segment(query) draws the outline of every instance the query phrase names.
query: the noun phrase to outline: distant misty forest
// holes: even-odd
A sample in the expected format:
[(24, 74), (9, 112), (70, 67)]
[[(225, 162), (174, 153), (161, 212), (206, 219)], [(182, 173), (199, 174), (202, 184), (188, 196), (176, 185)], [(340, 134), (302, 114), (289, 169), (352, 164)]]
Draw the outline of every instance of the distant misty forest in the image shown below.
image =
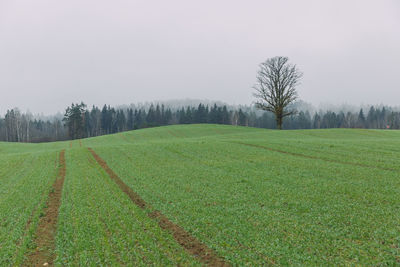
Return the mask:
[[(275, 129), (276, 125), (275, 117), (273, 113), (258, 110), (252, 106), (229, 106), (221, 103), (186, 101), (186, 103), (171, 102), (113, 107), (106, 105), (99, 107), (93, 106), (89, 108), (82, 104), (73, 104), (67, 108), (65, 114), (45, 118), (27, 113), (22, 113), (16, 108), (7, 111), (4, 117), (0, 117), (0, 141), (19, 142), (47, 142), (90, 137), (121, 132), (131, 130), (168, 125), (182, 124), (208, 123), (247, 126), (251, 127)], [(386, 106), (375, 107), (371, 106), (366, 108), (342, 110), (323, 110), (317, 111), (311, 106), (301, 101), (294, 104), (298, 112), (286, 118), (283, 123), (283, 129), (311, 129), (334, 128), (358, 128), (381, 129), (400, 129), (400, 112), (396, 109)]]

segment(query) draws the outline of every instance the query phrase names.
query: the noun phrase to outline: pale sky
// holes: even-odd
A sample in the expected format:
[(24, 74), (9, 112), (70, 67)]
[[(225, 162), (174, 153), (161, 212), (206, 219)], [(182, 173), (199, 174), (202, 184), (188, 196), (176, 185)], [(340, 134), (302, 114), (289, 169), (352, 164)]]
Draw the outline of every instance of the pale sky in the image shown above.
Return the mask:
[(50, 114), (61, 112), (72, 102), (83, 101), (90, 105), (116, 105), (147, 101), (192, 98), (224, 101), (230, 104), (251, 104), (254, 100), (252, 94), (259, 63), (272, 56), (286, 56), (304, 72), (303, 82), (298, 88), (300, 98), (315, 105), (322, 103), (341, 104), (377, 104), (400, 105), (400, 0), (394, 0), (280, 0), (272, 1), (240, 0), (164, 1), (138, 0), (0, 0), (0, 114), (13, 107), (18, 107), (23, 111)]

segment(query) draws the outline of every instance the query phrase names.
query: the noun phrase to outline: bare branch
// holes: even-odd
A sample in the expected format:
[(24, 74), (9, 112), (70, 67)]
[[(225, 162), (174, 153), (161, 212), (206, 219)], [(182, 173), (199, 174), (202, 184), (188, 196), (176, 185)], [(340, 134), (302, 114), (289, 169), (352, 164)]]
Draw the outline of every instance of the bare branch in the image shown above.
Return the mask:
[(264, 110), (270, 111), (274, 113), (277, 121), (278, 128), (281, 129), (283, 116), (284, 117), (295, 114), (296, 110), (287, 110), (288, 105), (294, 102), (298, 98), (296, 87), (299, 84), (303, 74), (297, 69), (296, 65), (292, 65), (288, 63), (289, 59), (286, 57), (273, 57), (260, 64), (260, 69), (257, 74), (255, 87), (253, 87), (256, 91), (253, 95), (257, 100), (255, 104), (257, 108)]

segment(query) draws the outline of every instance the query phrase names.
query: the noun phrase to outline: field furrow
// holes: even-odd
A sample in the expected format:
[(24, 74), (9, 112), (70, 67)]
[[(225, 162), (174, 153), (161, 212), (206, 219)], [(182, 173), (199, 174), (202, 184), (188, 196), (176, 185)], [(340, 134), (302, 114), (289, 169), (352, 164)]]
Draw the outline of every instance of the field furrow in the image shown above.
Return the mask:
[(66, 158), (68, 165), (66, 178), (59, 217), (59, 223), (56, 240), (57, 246), (57, 254), (56, 265), (71, 266), (97, 266), (101, 265), (112, 266), (162, 265), (167, 266), (179, 265), (192, 266), (199, 265), (199, 262), (176, 243), (172, 235), (160, 228), (156, 222), (148, 217), (146, 212), (134, 204), (131, 200), (109, 176), (93, 158), (87, 149), (76, 148), (66, 151)]
[(48, 198), (42, 217), (40, 219), (38, 226), (36, 230), (34, 243), (35, 247), (35, 251), (29, 254), (25, 264), (29, 266), (33, 266), (48, 265), (53, 266), (55, 256), (54, 252), (55, 248), (55, 236), (59, 209), (61, 202), (62, 191), (66, 173), (65, 150), (60, 152), (59, 161), (59, 171), (58, 176), (54, 183), (50, 192)]
[(209, 248), (192, 236), (180, 226), (175, 224), (168, 219), (165, 215), (154, 209), (148, 204), (135, 192), (122, 181), (109, 167), (106, 162), (97, 155), (93, 149), (89, 148), (89, 150), (97, 161), (109, 175), (111, 179), (112, 179), (116, 182), (123, 192), (127, 194), (134, 203), (139, 207), (147, 211), (149, 217), (156, 220), (161, 228), (170, 232), (174, 237), (177, 242), (191, 254), (197, 257), (204, 263), (208, 265), (215, 266), (228, 266), (230, 265), (217, 255), (216, 255), (214, 251)]
[[(5, 167), (10, 169), (11, 171), (5, 173), (0, 180), (2, 181), (0, 199), (0, 266), (20, 265), (24, 260), (24, 256), (28, 247), (32, 247), (32, 238), (46, 202), (46, 199), (56, 175), (57, 170), (54, 166), (54, 158), (56, 154), (52, 152), (48, 153), (41, 153), (23, 154), (20, 158), (14, 154), (9, 159), (10, 166)], [(14, 161), (18, 161), (19, 159), (23, 159), (23, 164), (13, 164)]]
[[(234, 135), (221, 135), (221, 140), (214, 135), (207, 138), (177, 140), (175, 136), (170, 142), (136, 142), (131, 145), (95, 147), (96, 151), (129, 187), (133, 187), (145, 200), (168, 217), (234, 264), (261, 264), (265, 263), (294, 264), (305, 263), (318, 265), (328, 261), (337, 264), (397, 262), (399, 253), (397, 237), (400, 231), (397, 223), (400, 219), (399, 200), (394, 196), (399, 195), (400, 182), (397, 171), (383, 170), (380, 164), (362, 163), (347, 164), (344, 156), (326, 155), (321, 160), (315, 155), (308, 155), (308, 150), (303, 150), (304, 157), (246, 145), (227, 143), (232, 142), (255, 143), (253, 139), (267, 140), (284, 152), (287, 148), (287, 139), (253, 133), (251, 137)], [(319, 141), (309, 149), (320, 147)]]
[[(45, 260), (57, 266), (200, 266), (204, 265), (263, 266), (268, 265), (289, 266), (396, 266), (400, 264), (400, 149), (400, 131), (374, 131), (351, 129), (277, 131), (219, 125), (179, 125), (133, 131), (87, 139), (43, 144), (0, 144), (0, 266), (24, 266), (24, 256), (38, 247), (41, 254), (47, 252), (56, 256), (55, 261)], [(46, 217), (51, 191), (59, 169), (58, 152), (65, 148), (66, 172), (55, 233), (55, 248), (37, 245), (43, 221)]]
[(399, 172), (400, 170), (400, 169), (387, 168), (381, 167), (374, 165), (370, 165), (359, 163), (353, 163), (349, 161), (342, 161), (326, 158), (320, 157), (304, 154), (291, 152), (272, 148), (270, 147), (254, 144), (245, 143), (241, 142), (232, 142), (234, 143), (243, 145), (250, 146), (267, 150), (275, 152), (287, 154), (293, 156), (306, 158), (316, 160), (320, 160), (329, 162), (342, 164), (355, 166), (369, 168), (373, 168), (382, 170), (386, 171), (390, 171)]

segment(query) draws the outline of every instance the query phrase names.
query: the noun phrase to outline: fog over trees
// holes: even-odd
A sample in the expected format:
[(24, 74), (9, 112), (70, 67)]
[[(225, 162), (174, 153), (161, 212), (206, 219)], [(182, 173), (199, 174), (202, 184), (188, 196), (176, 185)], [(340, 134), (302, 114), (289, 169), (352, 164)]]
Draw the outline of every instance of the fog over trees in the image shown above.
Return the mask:
[(63, 140), (69, 139), (65, 133), (65, 128), (61, 119), (61, 118), (55, 116), (51, 118), (39, 118), (38, 116), (34, 116), (29, 112), (23, 113), (17, 108), (8, 110), (4, 117), (0, 117), (0, 141), (19, 142), (41, 142)]
[[(17, 108), (8, 110), (4, 116), (0, 116), (0, 141), (19, 142), (46, 142), (91, 137), (131, 130), (168, 125), (179, 124), (210, 123), (273, 129), (277, 128), (275, 115), (271, 112), (258, 110), (255, 106), (243, 106), (227, 105), (219, 102), (215, 103), (208, 101), (201, 102), (190, 100), (187, 104), (183, 101), (137, 104), (115, 107), (105, 105), (101, 107), (93, 106), (89, 108), (83, 103), (79, 104), (74, 104), (66, 108), (65, 116), (42, 117), (33, 115), (29, 112), (23, 113)], [(341, 128), (395, 129), (400, 129), (400, 111), (392, 107), (384, 106), (366, 106), (362, 108), (351, 107), (347, 109), (341, 109), (335, 108), (317, 111), (312, 105), (299, 101), (293, 104), (291, 108), (298, 110), (297, 114), (287, 116), (282, 125), (282, 129), (308, 129)]]

